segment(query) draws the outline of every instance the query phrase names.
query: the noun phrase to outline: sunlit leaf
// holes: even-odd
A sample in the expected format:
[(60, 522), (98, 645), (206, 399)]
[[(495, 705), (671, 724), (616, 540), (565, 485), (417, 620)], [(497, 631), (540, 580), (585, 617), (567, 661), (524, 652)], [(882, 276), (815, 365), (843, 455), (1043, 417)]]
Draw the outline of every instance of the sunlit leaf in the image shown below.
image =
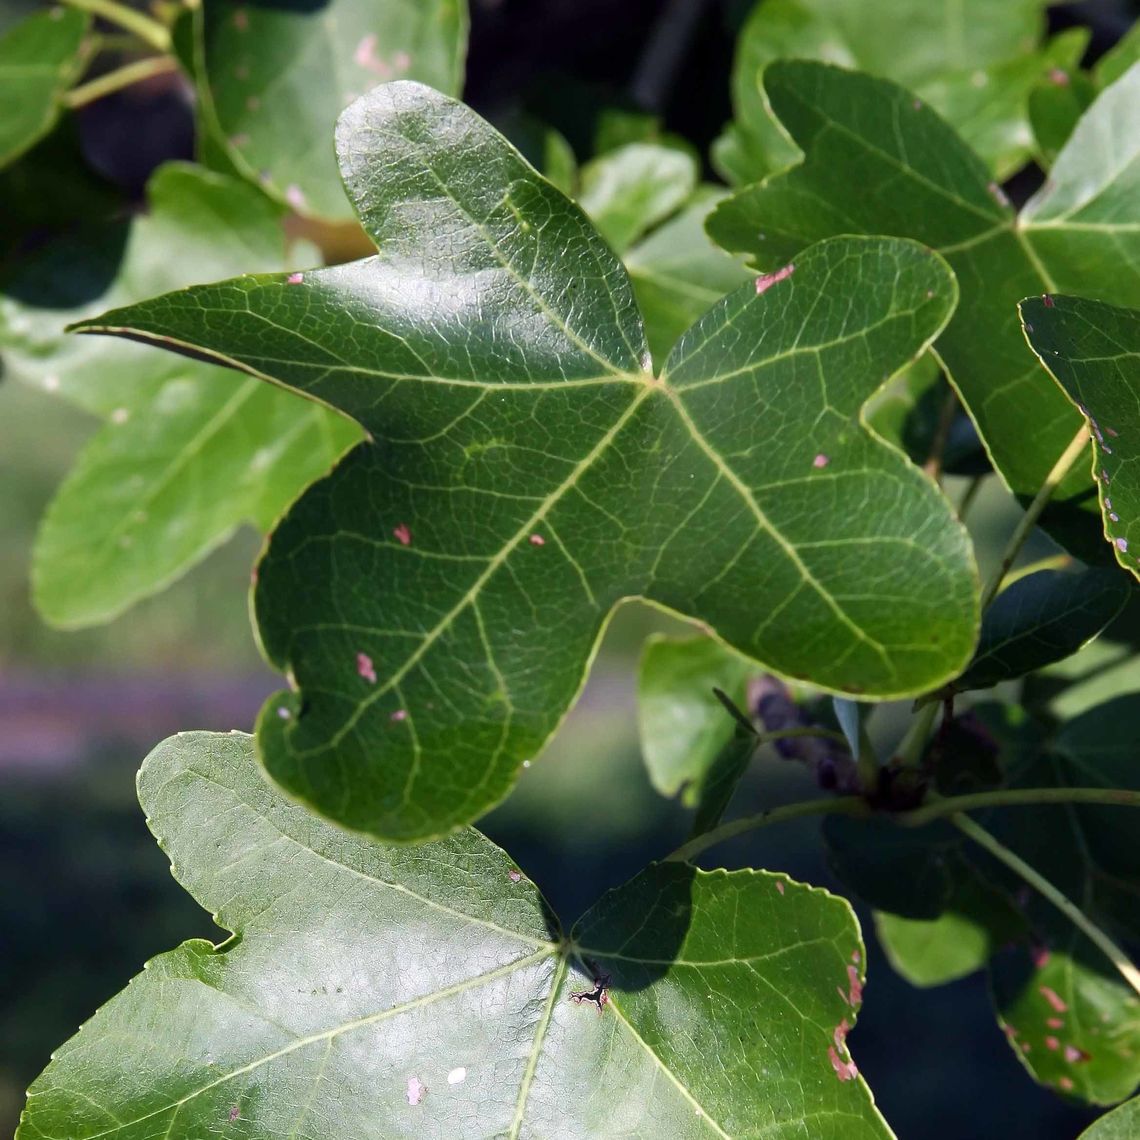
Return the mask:
[[(855, 917), (845, 901), (777, 874), (753, 871), (705, 873), (679, 863), (655, 864), (595, 904), (566, 937), (538, 891), (502, 851), (472, 829), (426, 847), (389, 848), (322, 823), (263, 782), (246, 735), (185, 734), (158, 746), (140, 773), (140, 800), (179, 881), (233, 935), (217, 947), (199, 939), (158, 957), (64, 1046), (32, 1088), (17, 1140), (155, 1135), (180, 1140), (231, 1132), (255, 1140), (301, 1135), (317, 1140), (340, 1140), (347, 1135), (481, 1137), (539, 1135), (697, 1137), (818, 1137), (822, 1140), (889, 1138), (844, 1043), (861, 1001), (864, 953)], [(599, 979), (607, 986), (605, 1004), (571, 999), (596, 990)]]
[(1117, 1108), (1098, 1120), (1081, 1134), (1078, 1140), (1133, 1140), (1140, 1132), (1140, 1098), (1136, 1098)]
[[(919, 98), (889, 82), (813, 63), (781, 62), (769, 66), (764, 81), (774, 111), (807, 153), (804, 162), (781, 176), (739, 192), (718, 207), (708, 220), (711, 234), (727, 248), (747, 252), (767, 270), (790, 261), (803, 246), (831, 234), (861, 232), (910, 236), (942, 251), (958, 275), (963, 294), (954, 318), (935, 347), (973, 418), (999, 472), (1018, 497), (1030, 501), (1078, 429), (1081, 417), (1027, 355), (1015, 308), (1022, 296), (1045, 292), (1111, 293), (1117, 303), (1140, 304), (1140, 198), (1136, 190), (1140, 119), (1133, 111), (1140, 96), (1140, 64), (1098, 97), (1057, 159), (1048, 182), (1017, 217), (977, 156)], [(1085, 561), (1105, 561), (1090, 472), (1081, 462), (1060, 487), (1042, 518), (1046, 528)]]

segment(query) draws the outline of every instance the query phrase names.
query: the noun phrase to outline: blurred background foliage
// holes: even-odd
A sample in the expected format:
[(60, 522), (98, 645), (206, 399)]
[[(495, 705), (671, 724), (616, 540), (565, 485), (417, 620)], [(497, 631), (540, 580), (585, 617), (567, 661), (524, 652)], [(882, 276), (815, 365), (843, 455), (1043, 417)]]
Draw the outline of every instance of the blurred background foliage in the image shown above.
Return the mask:
[[(173, 882), (134, 798), (134, 772), (151, 746), (178, 730), (247, 728), (276, 680), (260, 660), (246, 613), (249, 572), (260, 538), (247, 528), (169, 589), (107, 625), (68, 634), (45, 627), (29, 603), (29, 559), (35, 529), (49, 497), (98, 423), (65, 402), (0, 378), (0, 938), (0, 1135), (14, 1128), (27, 1083), (46, 1065), (50, 1051), (135, 973), (143, 960), (189, 936), (212, 936), (212, 923)], [(602, 107), (652, 113), (704, 157), (731, 113), (728, 81), (736, 32), (751, 6), (744, 0), (473, 0), (466, 100), (500, 122), (525, 110), (557, 125), (582, 161), (590, 157)], [(557, 913), (573, 915), (685, 837), (688, 813), (653, 792), (639, 757), (634, 699), (636, 662), (646, 635), (682, 626), (643, 606), (620, 610), (607, 635), (583, 698), (545, 754), (528, 768), (510, 799), (481, 824), (546, 892)], [(887, 1119), (903, 1138), (974, 1140), (1009, 1135), (1068, 1140), (1095, 1114), (1066, 1104), (1028, 1079), (995, 1025), (981, 974), (932, 990), (915, 990), (889, 969), (862, 910), (870, 951), (868, 1000), (852, 1038), (853, 1051)], [(192, 157), (193, 123), (188, 93), (172, 75), (95, 102), (76, 117), (87, 168), (77, 175), (82, 193), (139, 196), (150, 172), (165, 160)], [(759, 865), (836, 889), (811, 819), (745, 837), (719, 851), (726, 866)], [(1051, 31), (1084, 22), (1093, 28), (1089, 59), (1108, 50), (1140, 12), (1132, 0), (1110, 0), (1052, 8)], [(806, 772), (765, 755), (752, 765), (734, 808), (745, 813), (812, 791)], [(992, 477), (973, 507), (970, 522), (985, 577), (1020, 512)], [(1119, 682), (1129, 654), (1115, 650), (1111, 632), (1061, 669), (1069, 676), (1095, 670), (1099, 687)], [(887, 707), (875, 715), (872, 731), (886, 741), (899, 732), (906, 709)], [(0, 218), (13, 218), (18, 188), (0, 180)], [(32, 6), (19, 0), (1, 0), (0, 29)], [(1049, 553), (1040, 536), (1022, 555), (1027, 561)], [(968, 480), (951, 478), (948, 493), (959, 498)], [(1077, 712), (1081, 694), (1070, 690), (1064, 712)]]

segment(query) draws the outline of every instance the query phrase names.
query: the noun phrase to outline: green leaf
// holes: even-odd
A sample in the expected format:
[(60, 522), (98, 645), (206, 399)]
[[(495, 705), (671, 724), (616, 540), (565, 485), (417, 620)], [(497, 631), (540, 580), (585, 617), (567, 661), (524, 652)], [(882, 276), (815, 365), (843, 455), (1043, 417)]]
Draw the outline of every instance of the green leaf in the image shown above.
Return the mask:
[(1046, 570), (1023, 576), (1001, 592), (983, 615), (981, 635), (975, 655), (966, 671), (947, 688), (953, 692), (984, 689), (1021, 676), (1070, 656), (1104, 629), (1123, 608), (1130, 594), (1128, 579), (1112, 568), (1094, 568), (1075, 573)]
[(888, 377), (924, 350), (952, 312), (956, 286), (940, 259), (913, 243), (855, 237), (804, 251), (793, 271), (732, 292), (686, 334), (655, 379), (628, 276), (588, 220), (472, 111), (416, 83), (381, 87), (342, 116), (337, 138), (345, 178), (379, 253), (369, 260), (305, 274), (303, 283), (259, 276), (182, 291), (80, 325), (194, 350), (311, 395), (354, 416), (371, 437), (297, 503), (273, 537), (259, 570), (255, 607), (264, 651), (298, 686), (267, 701), (259, 723), (259, 748), (269, 773), (294, 794), (350, 827), (405, 840), (437, 835), (475, 817), (506, 795), (521, 763), (538, 752), (574, 699), (608, 614), (620, 600), (637, 595), (707, 624), (738, 651), (828, 690), (884, 697), (923, 691), (957, 673), (974, 644), (977, 603), (972, 551), (946, 500), (894, 449), (869, 436), (858, 409)]
[[(859, 1140), (890, 1136), (843, 1044), (861, 999), (864, 953), (855, 916), (843, 900), (775, 874), (753, 871), (704, 873), (683, 864), (657, 864), (599, 900), (566, 938), (538, 891), (501, 850), (472, 830), (418, 849), (385, 847), (323, 823), (270, 788), (257, 771), (251, 737), (200, 733), (173, 737), (151, 753), (139, 777), (140, 800), (179, 881), (232, 935), (218, 947), (197, 939), (158, 957), (63, 1047), (31, 1089), (18, 1140), (154, 1135), (189, 1140), (222, 1131), (271, 1140), (292, 1134), (330, 1140), (352, 1135), (480, 1137), (534, 1135), (709, 1137), (758, 1136)], [(595, 989), (595, 979), (606, 980), (608, 1001), (600, 1010), (571, 996)]]
[[(1044, 366), (1089, 425), (1093, 443), (1092, 467), (1105, 533), (1119, 564), (1140, 577), (1140, 482), (1135, 473), (1135, 459), (1140, 453), (1140, 405), (1137, 401), (1137, 367), (1140, 362), (1140, 312), (1082, 298), (1050, 295), (1023, 301), (1020, 307), (1026, 337)], [(1123, 282), (1125, 269), (1140, 281), (1140, 270), (1122, 263), (1114, 284)], [(1140, 64), (1133, 71), (1140, 98)], [(1132, 176), (1140, 193), (1140, 175)]]
[(639, 667), (637, 716), (642, 752), (652, 785), (664, 796), (673, 796), (684, 789), (684, 803), (694, 807), (700, 798), (700, 786), (722, 750), (733, 739), (735, 722), (713, 691), (719, 689), (740, 707), (745, 703), (747, 680), (756, 670), (745, 660), (709, 637), (676, 638), (657, 635), (647, 641)]
[(1024, 920), (1007, 895), (986, 883), (971, 869), (954, 874), (943, 914), (931, 920), (912, 919), (887, 912), (875, 912), (875, 923), (880, 942), (893, 968), (912, 985), (925, 988), (949, 983), (984, 968), (992, 955), (1008, 942), (1025, 934)]
[(631, 143), (593, 159), (582, 168), (579, 203), (616, 253), (622, 254), (640, 237), (678, 210), (695, 191), (699, 174), (696, 160), (686, 152), (672, 147), (649, 143)]
[(108, 421), (84, 450), (47, 512), (37, 538), (33, 570), (35, 600), (42, 613), (55, 624), (74, 627), (106, 620), (180, 575), (247, 520), (267, 530), (291, 499), (360, 436), (357, 426), (325, 409), (251, 380), (235, 385), (232, 375), (214, 366), (158, 354), (134, 344), (64, 336), (63, 327), (70, 320), (192, 281), (249, 268), (278, 268), (284, 263), (278, 211), (253, 188), (189, 166), (162, 167), (150, 185), (151, 213), (126, 231), (99, 231), (92, 240), (64, 241), (14, 282), (0, 305), (0, 338), (6, 369), (16, 378), (67, 397)]
[(1140, 1098), (1136, 1098), (1124, 1104), (1102, 1117), (1082, 1133), (1077, 1140), (1133, 1140), (1140, 1132)]
[(1129, 30), (1097, 63), (1094, 69), (1095, 78), (1103, 87), (1113, 83), (1128, 71), (1136, 62), (1140, 62), (1140, 19)]
[(235, 167), (279, 200), (303, 215), (335, 221), (352, 220), (353, 212), (342, 186), (330, 140), (338, 116), (347, 105), (377, 84), (396, 79), (417, 80), (449, 93), (457, 93), (462, 84), (467, 34), (467, 0), (410, 0), (380, 4), (363, 0), (331, 0), (318, 4), (248, 4), (240, 0), (214, 0), (198, 9), (195, 70), (202, 113), (207, 119), (210, 133), (225, 146)]
[[(1109, 287), (1119, 302), (1140, 305), (1140, 201), (1132, 157), (1140, 143), (1140, 120), (1132, 111), (1140, 97), (1140, 65), (1098, 97), (1057, 159), (1050, 180), (1016, 218), (979, 160), (943, 121), (918, 98), (886, 81), (812, 63), (780, 62), (770, 66), (764, 78), (772, 108), (806, 152), (804, 164), (762, 185), (741, 191), (715, 209), (708, 223), (711, 235), (727, 248), (750, 253), (765, 268), (783, 264), (809, 243), (832, 234), (862, 232), (910, 236), (942, 251), (961, 281), (962, 298), (954, 317), (935, 349), (972, 416), (1004, 481), (1024, 502), (1031, 499), (1080, 426), (1080, 417), (1028, 357), (1016, 318), (1016, 301), (1033, 293), (1064, 291), (1098, 293)], [(1089, 471), (1076, 469), (1061, 483), (1042, 524), (1084, 561), (1105, 561)]]
[(1038, 153), (1045, 168), (1050, 167), (1076, 127), (1081, 117), (1096, 98), (1097, 86), (1086, 74), (1076, 70), (1057, 68), (1040, 81), (1029, 95), (1029, 114)]
[(7, 165), (49, 133), (63, 110), (63, 97), (81, 73), (86, 61), (86, 52), (82, 50), (90, 22), (90, 14), (73, 8), (53, 8), (34, 13), (6, 31), (0, 39), (0, 167)]
[[(800, 155), (795, 145), (782, 132), (762, 96), (760, 74), (777, 59), (809, 59), (866, 71), (911, 87), (958, 128), (1002, 178), (1022, 166), (1029, 154), (1030, 135), (1026, 121), (1026, 100), (1030, 87), (1052, 61), (1049, 52), (1033, 54), (1043, 29), (1043, 0), (1006, 0), (997, 6), (988, 0), (769, 0), (755, 5), (738, 39), (732, 79), (734, 121), (712, 152), (719, 170), (732, 184), (751, 183), (791, 165)], [(1066, 58), (1071, 54), (1071, 32), (1062, 43)]]
[(646, 337), (654, 361), (663, 362), (680, 336), (720, 298), (754, 276), (742, 263), (742, 259), (729, 254), (713, 243), (705, 231), (705, 220), (723, 194), (705, 186), (672, 218), (624, 253), (623, 260), (632, 282), (636, 298), (644, 318)]

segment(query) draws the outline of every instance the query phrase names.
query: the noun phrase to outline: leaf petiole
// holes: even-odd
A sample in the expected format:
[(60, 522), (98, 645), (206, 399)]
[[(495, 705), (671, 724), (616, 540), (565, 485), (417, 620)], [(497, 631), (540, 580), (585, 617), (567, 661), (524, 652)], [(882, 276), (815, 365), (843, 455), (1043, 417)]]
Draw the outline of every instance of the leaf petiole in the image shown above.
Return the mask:
[(178, 70), (179, 64), (172, 56), (157, 56), (140, 60), (113, 70), (73, 89), (64, 98), (64, 104), (73, 109), (85, 106), (117, 91), (149, 78)]
[(116, 0), (63, 0), (72, 7), (90, 12), (128, 31), (160, 52), (168, 52), (171, 47), (170, 31), (158, 21)]

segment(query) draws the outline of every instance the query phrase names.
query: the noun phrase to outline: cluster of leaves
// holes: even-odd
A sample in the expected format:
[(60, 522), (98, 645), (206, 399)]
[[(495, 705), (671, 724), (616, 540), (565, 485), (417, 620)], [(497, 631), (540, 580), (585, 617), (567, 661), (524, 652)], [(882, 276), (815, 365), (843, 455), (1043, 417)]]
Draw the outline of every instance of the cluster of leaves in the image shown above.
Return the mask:
[[(246, 520), (267, 534), (252, 601), (261, 647), (289, 684), (265, 703), (254, 736), (184, 735), (158, 746), (140, 772), (140, 800), (179, 880), (231, 936), (163, 954), (62, 1049), (31, 1090), (19, 1137), (246, 1135), (462, 1134), (891, 1136), (845, 1045), (863, 996), (865, 951), (846, 901), (765, 871), (699, 872), (690, 861), (708, 845), (780, 815), (819, 813), (836, 876), (877, 911), (877, 930), (898, 970), (921, 986), (988, 969), (999, 1020), (1031, 1075), (1069, 1097), (1111, 1105), (1140, 1085), (1140, 976), (1114, 941), (1135, 942), (1140, 867), (1118, 805), (1140, 803), (1128, 742), (1139, 699), (1131, 672), (1076, 717), (1060, 708), (1079, 686), (1054, 682), (1105, 627), (1128, 654), (1133, 580), (1140, 575), (1137, 366), (1140, 355), (1140, 68), (1135, 35), (1087, 74), (1082, 32), (1042, 42), (1042, 0), (993, 5), (762, 0), (744, 27), (735, 72), (736, 117), (713, 152), (731, 193), (701, 184), (699, 160), (684, 143), (628, 121), (580, 167), (565, 139), (538, 123), (515, 124), (517, 145), (458, 101), (467, 17), (455, 0), (249, 8), (223, 0), (156, 19), (119, 12), (124, 27), (162, 54), (123, 67), (180, 68), (196, 99), (200, 163), (156, 172), (145, 216), (12, 254), (0, 312), (5, 371), (105, 419), (46, 515), (35, 553), (35, 597), (48, 619), (72, 627), (108, 619), (177, 576)], [(651, 642), (641, 667), (640, 718), (651, 781), (696, 809), (690, 842), (599, 901), (568, 933), (520, 868), (468, 825), (504, 797), (571, 707), (612, 610), (634, 596), (702, 625), (701, 637)], [(114, 84), (115, 71), (79, 83), (102, 46), (84, 11), (34, 13), (0, 39), (0, 80), (22, 109), (0, 127), (0, 156), (28, 186), (61, 113)], [(970, 538), (941, 484), (942, 469), (985, 473), (990, 465), (1069, 555), (982, 594)], [(826, 795), (760, 819), (720, 821), (761, 745), (808, 764)], [(872, 740), (872, 702), (918, 698), (913, 738), (882, 764)], [(1050, 178), (1016, 214), (999, 184), (1034, 158)], [(1011, 682), (1018, 699), (953, 713), (964, 694)], [(328, 266), (302, 232), (322, 246), (367, 244), (365, 258)], [(1093, 1126), (1097, 1140), (1126, 1135), (1135, 1101)]]

